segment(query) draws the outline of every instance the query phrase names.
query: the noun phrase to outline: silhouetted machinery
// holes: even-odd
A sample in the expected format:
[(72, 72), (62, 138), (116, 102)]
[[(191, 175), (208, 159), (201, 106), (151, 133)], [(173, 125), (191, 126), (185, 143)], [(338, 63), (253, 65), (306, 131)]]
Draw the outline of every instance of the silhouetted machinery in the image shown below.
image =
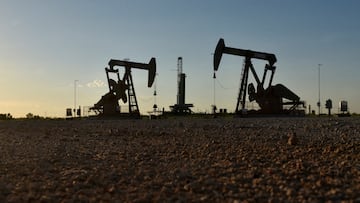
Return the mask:
[[(109, 92), (102, 96), (102, 98), (90, 109), (96, 111), (99, 115), (108, 116), (112, 116), (123, 115), (136, 118), (140, 118), (140, 113), (138, 104), (135, 92), (131, 70), (132, 68), (148, 70), (148, 87), (151, 87), (154, 81), (156, 73), (156, 59), (152, 57), (149, 63), (150, 64), (146, 64), (128, 61), (124, 61), (112, 59), (109, 62), (109, 68), (105, 68), (109, 88)], [(128, 112), (125, 113), (121, 111), (118, 101), (121, 99), (124, 103), (128, 103)], [(125, 72), (121, 80), (118, 69), (114, 69), (114, 66), (121, 66), (125, 68)], [(110, 78), (109, 73), (116, 74), (117, 78), (117, 82), (116, 80)]]
[[(213, 64), (214, 66), (214, 71), (218, 70), (223, 53), (245, 57), (245, 60), (241, 75), (241, 81), (235, 113), (240, 115), (250, 113), (252, 112), (260, 114), (297, 114), (300, 112), (296, 109), (300, 105), (304, 106), (304, 102), (294, 93), (282, 84), (272, 85), (272, 82), (276, 68), (274, 65), (277, 60), (274, 54), (234, 48), (226, 47), (223, 39), (220, 39), (216, 47)], [(258, 76), (251, 61), (253, 59), (265, 60), (269, 62), (265, 66), (264, 74), (261, 81)], [(258, 111), (254, 111), (248, 112), (245, 106), (247, 90), (248, 92), (250, 102), (255, 101), (257, 102), (260, 108)], [(248, 84), (249, 70), (251, 71), (256, 82), (256, 86), (252, 83)], [(271, 73), (268, 86), (265, 89), (264, 85), (266, 77), (268, 71), (272, 72)], [(288, 108), (284, 108), (284, 106), (289, 106)]]

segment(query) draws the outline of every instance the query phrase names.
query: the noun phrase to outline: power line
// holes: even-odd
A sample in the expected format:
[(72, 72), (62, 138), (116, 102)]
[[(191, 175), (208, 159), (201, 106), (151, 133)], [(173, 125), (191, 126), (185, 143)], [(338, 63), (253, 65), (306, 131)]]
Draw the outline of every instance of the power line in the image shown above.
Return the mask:
[(215, 79), (216, 81), (222, 89), (228, 90), (231, 89), (235, 89), (235, 87), (226, 87), (221, 84), (223, 83), (219, 83), (221, 82), (216, 78)]

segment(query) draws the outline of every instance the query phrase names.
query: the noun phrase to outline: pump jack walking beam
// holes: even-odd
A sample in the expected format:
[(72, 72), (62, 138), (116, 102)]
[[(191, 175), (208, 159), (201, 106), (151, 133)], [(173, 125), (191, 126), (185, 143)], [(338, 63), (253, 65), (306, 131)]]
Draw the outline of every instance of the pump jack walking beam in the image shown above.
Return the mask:
[(267, 53), (241, 49), (236, 48), (226, 47), (223, 39), (221, 38), (218, 43), (215, 50), (214, 59), (214, 70), (217, 71), (222, 57), (223, 52), (224, 53), (232, 55), (243, 56), (250, 59), (253, 58), (265, 60), (269, 61), (269, 65), (272, 66), (276, 63), (277, 60), (275, 55)]
[(151, 87), (155, 79), (156, 69), (156, 59), (152, 57), (149, 63), (149, 64), (140, 63), (134, 62), (111, 59), (108, 64), (109, 64), (110, 70), (113, 70), (114, 66), (122, 66), (128, 68), (126, 69), (135, 68), (139, 69), (148, 70), (149, 71), (148, 76), (148, 87)]

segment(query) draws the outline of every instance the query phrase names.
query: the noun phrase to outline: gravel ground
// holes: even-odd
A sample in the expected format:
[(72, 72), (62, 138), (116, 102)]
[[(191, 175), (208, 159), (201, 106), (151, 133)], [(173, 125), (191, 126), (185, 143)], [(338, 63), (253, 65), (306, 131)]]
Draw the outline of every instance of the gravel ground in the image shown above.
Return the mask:
[(0, 121), (0, 202), (182, 202), (303, 202), (360, 202), (360, 118), (259, 118), (237, 119), (230, 118), (202, 119), (136, 120), (101, 121), (94, 120), (54, 121)]

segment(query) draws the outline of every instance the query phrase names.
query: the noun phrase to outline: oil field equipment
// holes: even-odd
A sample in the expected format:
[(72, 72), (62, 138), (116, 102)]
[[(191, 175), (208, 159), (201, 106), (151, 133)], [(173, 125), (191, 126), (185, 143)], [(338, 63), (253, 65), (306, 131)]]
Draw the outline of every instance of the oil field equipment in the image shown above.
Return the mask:
[(186, 104), (185, 101), (185, 80), (186, 76), (182, 71), (182, 57), (178, 57), (177, 72), (177, 86), (178, 84), (177, 93), (177, 104), (175, 104), (172, 106), (170, 106), (171, 112), (175, 114), (189, 114), (192, 112), (190, 108), (193, 107), (193, 104)]
[[(131, 70), (133, 68), (139, 69), (148, 70), (148, 87), (150, 88), (155, 80), (156, 70), (156, 59), (151, 57), (149, 64), (140, 63), (123, 60), (119, 60), (111, 59), (108, 64), (110, 68), (105, 68), (109, 88), (109, 92), (102, 96), (102, 98), (90, 109), (97, 112), (97, 114), (105, 116), (123, 116), (136, 118), (140, 118), (140, 113), (135, 91)], [(120, 98), (124, 103), (128, 103), (128, 112), (125, 113), (121, 111), (119, 104)], [(122, 79), (120, 78), (119, 69), (115, 69), (114, 66), (121, 66), (125, 68), (125, 71)], [(109, 77), (109, 73), (116, 74), (117, 78), (117, 81)]]
[(328, 110), (328, 114), (330, 117), (331, 113), (332, 105), (332, 101), (333, 100), (330, 99), (326, 100), (326, 102), (325, 106)]
[(348, 102), (343, 100), (344, 101), (340, 101), (339, 104), (340, 110), (343, 114), (344, 113), (348, 112)]
[(338, 113), (338, 116), (341, 117), (345, 117), (350, 116), (350, 113), (348, 107), (348, 102), (343, 100), (339, 102), (339, 107), (340, 113)]
[[(304, 102), (300, 100), (299, 96), (298, 96), (282, 84), (272, 85), (272, 82), (276, 68), (274, 65), (277, 60), (274, 54), (241, 49), (236, 48), (226, 47), (223, 39), (220, 39), (216, 47), (213, 60), (214, 72), (218, 70), (223, 53), (245, 57), (245, 59), (241, 75), (241, 80), (239, 93), (238, 95), (235, 113), (241, 115), (253, 113), (260, 114), (304, 114), (304, 110), (299, 110), (296, 108), (300, 105), (304, 106)], [(263, 76), (261, 82), (258, 76), (251, 61), (253, 59), (265, 60), (269, 63), (266, 64)], [(247, 92), (248, 90), (248, 97), (250, 102), (255, 101), (257, 102), (260, 108), (258, 111), (253, 110), (248, 112), (245, 106)], [(248, 84), (249, 74), (249, 69), (251, 72), (256, 82), (256, 86), (252, 83)], [(268, 70), (271, 72), (269, 82), (267, 87), (264, 87), (264, 84)], [(284, 108), (285, 106), (289, 106), (288, 108)]]

